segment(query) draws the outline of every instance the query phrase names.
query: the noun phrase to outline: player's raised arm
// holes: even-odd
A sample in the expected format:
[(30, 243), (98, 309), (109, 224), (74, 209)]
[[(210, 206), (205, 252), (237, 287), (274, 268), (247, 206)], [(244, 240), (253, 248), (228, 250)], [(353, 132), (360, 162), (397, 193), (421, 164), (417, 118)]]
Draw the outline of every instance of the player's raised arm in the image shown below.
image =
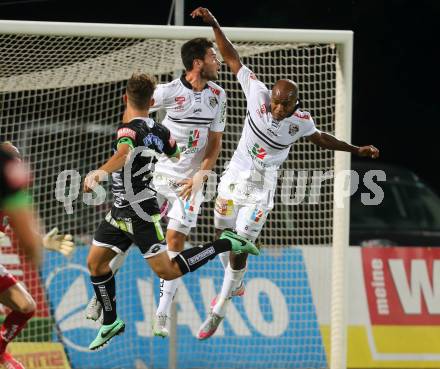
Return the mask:
[(199, 7), (190, 14), (194, 18), (198, 17), (202, 18), (203, 22), (209, 25), (213, 28), (217, 45), (222, 56), (224, 60), (234, 74), (237, 74), (240, 69), (242, 65), (239, 55), (237, 51), (229, 39), (225, 35), (222, 30), (217, 20), (207, 8)]

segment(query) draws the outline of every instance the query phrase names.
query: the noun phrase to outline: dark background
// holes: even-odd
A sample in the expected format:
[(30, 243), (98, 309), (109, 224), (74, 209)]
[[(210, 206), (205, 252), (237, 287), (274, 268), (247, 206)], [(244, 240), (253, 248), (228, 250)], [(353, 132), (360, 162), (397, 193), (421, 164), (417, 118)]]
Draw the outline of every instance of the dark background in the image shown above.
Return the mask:
[[(437, 30), (440, 19), (440, 1), (415, 0), (374, 0), (338, 1), (320, 0), (292, 1), (234, 0), (201, 1), (185, 0), (185, 25), (201, 25), (199, 21), (193, 21), (189, 16), (190, 11), (198, 6), (208, 6), (223, 26), (328, 29), (346, 29), (354, 31), (354, 66), (352, 142), (359, 145), (374, 144), (381, 150), (381, 161), (400, 164), (413, 170), (440, 194), (439, 155), (439, 108), (437, 87), (439, 82), (439, 59), (434, 55), (438, 52)], [(124, 0), (120, 2), (84, 0), (0, 0), (0, 19), (149, 24), (166, 24), (168, 18), (171, 1)]]

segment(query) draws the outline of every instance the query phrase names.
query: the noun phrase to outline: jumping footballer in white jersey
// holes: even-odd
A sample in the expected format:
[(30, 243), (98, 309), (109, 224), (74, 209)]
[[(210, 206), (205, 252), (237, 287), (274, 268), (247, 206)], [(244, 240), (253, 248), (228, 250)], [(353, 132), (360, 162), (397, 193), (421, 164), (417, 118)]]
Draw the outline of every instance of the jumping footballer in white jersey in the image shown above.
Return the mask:
[[(155, 166), (153, 183), (159, 194), (166, 198), (171, 205), (167, 215), (169, 220), (166, 235), (166, 240), (170, 259), (184, 249), (184, 243), (191, 229), (195, 227), (203, 198), (201, 185), (206, 178), (205, 173), (213, 168), (220, 152), (222, 135), (225, 126), (226, 95), (224, 90), (212, 81), (217, 79), (220, 66), (213, 43), (205, 38), (196, 38), (185, 43), (181, 49), (181, 57), (186, 71), (181, 77), (166, 84), (158, 84), (153, 96), (154, 106), (149, 110), (153, 112), (162, 108), (166, 110), (166, 115), (162, 122), (170, 131), (180, 150), (180, 161), (160, 157)], [(169, 336), (166, 324), (170, 314), (172, 300), (176, 292), (180, 278), (169, 281), (161, 280), (160, 301), (153, 325), (153, 334), (162, 337)], [(102, 308), (94, 297), (88, 305), (87, 318), (95, 320), (99, 318)], [(121, 266), (126, 254), (120, 254), (110, 263), (114, 272)]]
[[(236, 233), (254, 242), (259, 235), (268, 215), (274, 205), (273, 199), (277, 181), (277, 171), (288, 155), (292, 144), (302, 137), (325, 149), (345, 151), (359, 155), (375, 158), (379, 157), (379, 150), (372, 145), (360, 147), (351, 145), (317, 129), (309, 113), (298, 110), (298, 87), (296, 83), (287, 79), (278, 80), (271, 91), (261, 82), (249, 68), (242, 64), (237, 51), (224, 34), (215, 18), (208, 9), (199, 7), (191, 13), (193, 18), (200, 17), (213, 28), (217, 45), (225, 61), (240, 83), (247, 100), (247, 112), (240, 141), (228, 167), (222, 177), (219, 185), (214, 214), (216, 230), (235, 229)], [(212, 336), (225, 316), (227, 304), (233, 296), (242, 295), (244, 291), (243, 279), (246, 269), (247, 255), (231, 255), (229, 257), (229, 263), (225, 268), (225, 274), (221, 291), (211, 304), (211, 311), (199, 330), (198, 338), (202, 340)]]

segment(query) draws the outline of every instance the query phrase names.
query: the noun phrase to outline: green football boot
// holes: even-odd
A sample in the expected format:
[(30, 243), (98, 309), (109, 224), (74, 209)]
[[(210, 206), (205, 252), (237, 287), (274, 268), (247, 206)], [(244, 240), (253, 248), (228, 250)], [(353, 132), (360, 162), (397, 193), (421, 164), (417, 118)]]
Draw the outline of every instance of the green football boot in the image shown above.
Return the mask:
[(112, 324), (106, 325), (102, 325), (98, 332), (98, 334), (94, 340), (93, 340), (89, 346), (89, 350), (96, 350), (102, 347), (112, 339), (115, 336), (123, 333), (125, 329), (125, 323), (121, 319), (117, 318)]
[(233, 232), (228, 230), (226, 230), (221, 233), (220, 239), (226, 239), (230, 241), (232, 245), (232, 251), (236, 254), (247, 253), (258, 256), (260, 253), (259, 249), (249, 240), (244, 237), (240, 236)]

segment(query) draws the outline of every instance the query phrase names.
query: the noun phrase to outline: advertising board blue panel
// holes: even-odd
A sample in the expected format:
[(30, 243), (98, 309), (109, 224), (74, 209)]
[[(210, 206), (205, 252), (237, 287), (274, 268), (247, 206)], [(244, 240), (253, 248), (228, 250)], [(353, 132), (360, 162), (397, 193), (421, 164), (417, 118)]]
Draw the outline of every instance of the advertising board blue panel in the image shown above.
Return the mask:
[[(276, 253), (265, 251), (260, 257), (250, 257), (246, 277), (246, 291), (243, 297), (234, 297), (229, 307), (227, 316), (217, 332), (210, 340), (198, 341), (196, 335), (201, 322), (206, 318), (211, 300), (221, 288), (223, 269), (218, 261), (213, 261), (199, 270), (183, 277), (176, 298), (178, 314), (177, 333), (177, 361), (179, 369), (207, 368), (326, 368), (326, 358), (301, 249), (287, 248)], [(98, 324), (85, 319), (84, 309), (93, 293), (86, 265), (87, 247), (79, 247), (71, 260), (67, 261), (62, 257), (52, 253), (46, 255), (43, 276), (56, 322), (53, 339), (63, 341), (73, 368), (89, 369), (138, 368), (168, 368), (169, 340), (153, 337), (151, 331), (151, 319), (158, 303), (159, 280), (151, 271), (146, 262), (135, 247), (130, 253), (116, 277), (118, 314), (126, 323), (125, 334), (116, 337), (99, 352), (90, 352), (87, 347), (97, 333)]]

